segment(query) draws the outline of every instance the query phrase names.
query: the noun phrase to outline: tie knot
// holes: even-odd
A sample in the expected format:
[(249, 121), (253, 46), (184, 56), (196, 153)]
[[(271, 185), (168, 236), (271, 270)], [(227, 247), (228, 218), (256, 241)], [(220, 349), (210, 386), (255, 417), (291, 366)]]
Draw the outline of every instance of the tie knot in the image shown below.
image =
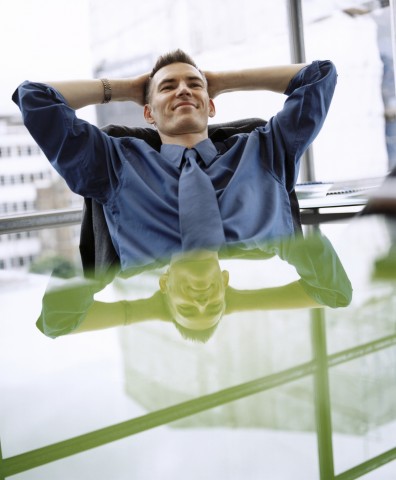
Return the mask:
[(186, 149), (184, 153), (184, 158), (186, 161), (190, 161), (194, 160), (196, 161), (198, 157), (197, 151), (193, 148), (191, 149)]

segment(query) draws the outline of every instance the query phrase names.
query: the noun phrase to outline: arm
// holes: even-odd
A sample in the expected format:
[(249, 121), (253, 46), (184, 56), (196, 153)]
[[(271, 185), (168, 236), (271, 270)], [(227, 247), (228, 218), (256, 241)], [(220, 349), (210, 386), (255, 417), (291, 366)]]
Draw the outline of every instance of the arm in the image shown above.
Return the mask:
[(110, 138), (93, 125), (86, 121), (77, 117), (75, 110), (69, 106), (66, 100), (58, 90), (47, 84), (25, 81), (15, 91), (12, 98), (21, 111), (24, 124), (33, 138), (52, 165), (65, 180), (72, 191), (85, 197), (91, 197), (102, 202), (106, 202), (112, 193), (112, 185), (116, 185), (118, 181), (118, 171), (112, 164), (112, 152), (113, 146)]
[[(15, 90), (12, 98), (21, 111), (24, 124), (51, 164), (66, 181), (71, 190), (85, 197), (92, 197), (104, 204), (116, 190), (119, 180), (121, 162), (116, 163), (114, 153), (114, 143), (111, 138), (95, 126), (77, 116), (75, 109), (103, 101), (104, 89), (101, 80), (85, 80), (81, 81), (59, 82), (48, 83), (24, 82)], [(117, 100), (129, 100), (142, 103), (146, 74), (133, 79), (112, 81), (113, 96)]]
[[(36, 324), (40, 331), (49, 337), (54, 338), (72, 333), (95, 330), (127, 325), (148, 320), (160, 320), (165, 321), (169, 320), (169, 314), (161, 292), (157, 292), (148, 298), (130, 301), (121, 301), (109, 303), (94, 300), (94, 295), (102, 288), (101, 284), (77, 279), (63, 282), (62, 286), (57, 287), (50, 284), (43, 298), (41, 314)], [(55, 285), (60, 281), (56, 278)]]
[(154, 320), (165, 321), (169, 320), (169, 314), (163, 299), (163, 295), (158, 290), (155, 294), (148, 298), (130, 301), (121, 301), (109, 303), (95, 301), (87, 311), (84, 319), (72, 333), (77, 333), (114, 327), (130, 325), (136, 323), (149, 320)]
[(253, 290), (238, 290), (228, 287), (226, 295), (226, 313), (229, 314), (237, 311), (260, 310), (269, 310), (309, 308), (318, 308), (324, 306), (318, 303), (310, 296), (304, 290), (298, 280), (289, 284), (283, 286)]
[(276, 252), (279, 257), (295, 267), (300, 279), (289, 284), (275, 287), (252, 290), (238, 290), (228, 287), (226, 291), (226, 313), (232, 313), (237, 311), (254, 310), (317, 308), (327, 306), (332, 308), (345, 307), (350, 304), (352, 297), (352, 287), (348, 277), (334, 249), (328, 239), (319, 233), (305, 237), (290, 238), (272, 245), (269, 251)]
[(237, 71), (215, 72), (204, 72), (208, 82), (209, 97), (214, 98), (223, 93), (236, 91), (261, 90), (267, 90), (279, 93), (284, 93), (288, 86), (291, 80), (307, 64), (293, 64), (289, 65), (257, 68)]
[[(281, 93), (285, 91), (290, 81), (297, 72), (303, 68), (306, 64), (295, 64), (285, 66), (267, 67), (237, 71), (221, 72), (204, 72), (208, 82), (208, 87), (211, 98), (227, 92), (246, 90), (268, 90)], [(57, 81), (44, 83), (54, 88), (63, 96), (71, 108), (78, 109), (83, 107), (102, 103), (104, 96), (103, 84), (99, 78), (91, 80)], [(149, 74), (144, 74), (130, 79), (110, 79), (112, 101), (131, 101), (144, 106), (144, 90)]]
[(273, 173), (286, 188), (288, 192), (292, 191), (297, 180), (300, 158), (319, 133), (328, 112), (335, 88), (337, 79), (336, 68), (330, 60), (317, 60), (307, 65), (301, 64), (245, 70), (238, 72), (207, 72), (209, 96), (215, 96), (225, 92), (240, 90), (267, 89), (276, 92), (282, 92), (287, 96), (282, 110), (268, 120), (265, 128), (258, 128), (256, 132), (260, 133), (261, 153), (267, 169)]
[(351, 302), (352, 296), (352, 286), (337, 254), (329, 240), (319, 230), (313, 234), (289, 239), (285, 239), (277, 244), (276, 248), (278, 256), (293, 266), (300, 277), (299, 283), (301, 288), (318, 304), (326, 305), (332, 308), (345, 307)]
[[(93, 105), (102, 103), (104, 96), (104, 88), (100, 79), (93, 79), (91, 80), (57, 81), (51, 82), (46, 82), (46, 84), (56, 89), (65, 99), (69, 106), (75, 110), (89, 105)], [(112, 101), (131, 101), (144, 106), (144, 87), (148, 77), (148, 73), (129, 79), (110, 79)]]

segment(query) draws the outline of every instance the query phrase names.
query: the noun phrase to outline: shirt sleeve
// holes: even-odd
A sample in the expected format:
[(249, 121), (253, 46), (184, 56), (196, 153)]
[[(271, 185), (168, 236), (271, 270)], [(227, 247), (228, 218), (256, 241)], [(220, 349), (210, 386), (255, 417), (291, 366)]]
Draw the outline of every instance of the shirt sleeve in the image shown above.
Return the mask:
[(293, 189), (297, 180), (299, 163), (300, 158), (316, 137), (322, 127), (328, 112), (337, 81), (337, 70), (331, 61), (315, 61), (302, 69), (292, 78), (285, 92), (288, 97), (285, 102), (282, 110), (270, 119), (264, 131), (270, 136), (271, 154), (267, 155), (271, 163), (270, 168), (286, 185), (288, 192)]
[(294, 266), (300, 277), (299, 282), (307, 294), (311, 296), (317, 303), (334, 308), (347, 306), (351, 303), (353, 289), (347, 274), (344, 269), (338, 256), (329, 240), (323, 235), (318, 232), (305, 238), (301, 237), (291, 238), (282, 242), (276, 247), (277, 253), (282, 259)]
[(77, 279), (71, 279), (64, 281), (61, 279), (52, 277), (49, 284), (42, 301), (42, 309), (39, 317), (36, 323), (37, 328), (46, 336), (53, 338), (68, 334), (78, 328), (85, 318), (88, 310), (94, 302), (94, 295), (103, 287), (98, 283)]
[(105, 202), (112, 191), (117, 188), (119, 170), (120, 166), (115, 163), (117, 156), (113, 154), (114, 146), (109, 136), (93, 125), (88, 122), (78, 118), (75, 111), (69, 106), (63, 96), (55, 89), (45, 84), (30, 82), (26, 81), (20, 85), (14, 93), (12, 98), (21, 111), (24, 123), (34, 139), (53, 166), (66, 181), (70, 189), (76, 193), (88, 197), (96, 198), (98, 201)]

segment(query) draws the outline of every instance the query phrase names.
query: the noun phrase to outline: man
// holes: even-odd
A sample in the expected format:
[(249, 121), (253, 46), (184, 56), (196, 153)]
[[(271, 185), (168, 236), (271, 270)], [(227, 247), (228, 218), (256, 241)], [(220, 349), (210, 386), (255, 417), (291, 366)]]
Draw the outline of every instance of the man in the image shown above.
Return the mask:
[[(295, 235), (295, 229), (289, 196), (296, 182), (300, 157), (317, 135), (326, 117), (336, 82), (336, 71), (330, 61), (225, 72), (201, 72), (189, 56), (179, 50), (159, 58), (151, 73), (130, 79), (92, 80), (48, 83), (44, 84), (24, 82), (14, 94), (13, 99), (21, 109), (26, 126), (52, 164), (65, 179), (74, 192), (94, 199), (102, 204), (112, 240), (124, 272), (131, 272), (175, 258), (182, 252), (215, 252), (231, 248), (244, 252), (251, 250), (260, 251), (263, 242)], [(238, 90), (270, 90), (288, 95), (284, 108), (263, 127), (258, 128), (248, 135), (237, 135), (215, 144), (208, 139), (208, 119), (215, 116), (214, 98), (220, 94)], [(139, 139), (128, 137), (118, 138), (110, 137), (89, 123), (77, 118), (74, 110), (89, 105), (111, 101), (132, 101), (144, 106), (144, 115), (147, 122), (156, 128), (162, 144), (159, 151)], [(199, 168), (202, 181), (210, 184), (214, 195), (193, 191), (195, 180), (184, 190), (181, 181), (184, 165), (195, 160), (186, 160), (191, 152), (204, 165)], [(226, 274), (219, 273), (225, 291)], [(160, 287), (166, 291), (167, 280)], [(200, 215), (210, 212), (203, 221)]]

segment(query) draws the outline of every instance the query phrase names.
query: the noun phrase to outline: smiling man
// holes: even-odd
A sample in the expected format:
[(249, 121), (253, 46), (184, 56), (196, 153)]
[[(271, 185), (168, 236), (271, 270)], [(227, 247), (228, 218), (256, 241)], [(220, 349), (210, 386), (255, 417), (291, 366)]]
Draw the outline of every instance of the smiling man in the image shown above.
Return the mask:
[[(290, 195), (297, 180), (300, 158), (321, 129), (329, 108), (336, 82), (336, 69), (330, 61), (316, 61), (308, 65), (299, 64), (221, 72), (201, 71), (187, 53), (177, 50), (159, 58), (151, 73), (128, 79), (102, 79), (45, 83), (23, 82), (14, 94), (13, 99), (21, 109), (25, 124), (49, 160), (74, 192), (97, 201), (102, 205), (112, 242), (119, 258), (122, 271), (132, 273), (177, 257), (180, 253), (225, 251), (229, 248), (238, 249), (243, 255), (250, 250), (260, 251), (264, 242), (295, 235), (297, 231), (293, 216)], [(208, 119), (215, 116), (214, 98), (220, 94), (242, 90), (269, 90), (287, 95), (283, 109), (262, 126), (247, 134), (239, 134), (214, 143), (208, 137)], [(158, 150), (146, 141), (130, 136), (115, 138), (76, 116), (75, 110), (85, 106), (111, 101), (131, 101), (144, 106), (144, 118), (157, 130), (160, 146)], [(185, 293), (175, 272), (183, 272), (188, 263), (171, 263), (170, 273), (162, 281), (162, 291), (173, 292), (175, 300), (168, 303), (182, 328), (202, 330), (204, 325), (215, 324), (222, 313), (216, 310), (217, 303), (207, 300), (212, 296), (211, 283), (198, 287), (191, 286), (190, 296), (195, 306), (180, 303), (180, 292)], [(224, 299), (225, 277), (216, 266), (216, 283)], [(206, 278), (211, 267), (202, 258), (202, 264), (190, 278), (200, 275)], [(183, 311), (196, 316), (183, 315)]]
[(177, 62), (160, 68), (154, 74), (147, 87), (147, 102), (144, 107), (144, 115), (147, 122), (156, 126), (163, 144), (172, 144), (183, 145), (190, 148), (208, 137), (208, 117), (215, 117), (215, 108), (213, 100), (209, 98), (206, 78), (193, 66), (186, 63)]

